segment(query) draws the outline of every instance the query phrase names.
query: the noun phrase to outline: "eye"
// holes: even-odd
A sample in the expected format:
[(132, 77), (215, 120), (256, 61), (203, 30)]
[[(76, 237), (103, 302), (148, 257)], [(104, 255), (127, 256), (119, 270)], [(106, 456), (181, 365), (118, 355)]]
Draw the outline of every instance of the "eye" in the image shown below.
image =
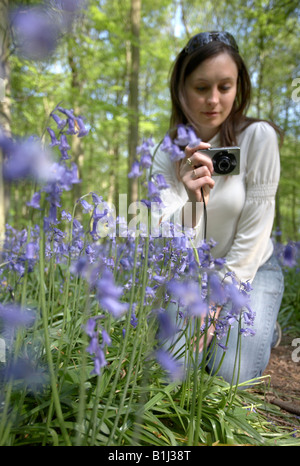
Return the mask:
[(229, 84), (225, 85), (220, 86), (220, 90), (224, 92), (225, 92), (230, 90), (232, 86)]

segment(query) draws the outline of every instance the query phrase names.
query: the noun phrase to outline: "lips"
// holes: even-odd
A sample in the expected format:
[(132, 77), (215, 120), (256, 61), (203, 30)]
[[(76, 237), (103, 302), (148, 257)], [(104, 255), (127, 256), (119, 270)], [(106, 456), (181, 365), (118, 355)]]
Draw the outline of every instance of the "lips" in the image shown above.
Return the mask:
[(219, 112), (204, 112), (203, 111), (204, 115), (209, 116), (215, 116), (219, 115)]

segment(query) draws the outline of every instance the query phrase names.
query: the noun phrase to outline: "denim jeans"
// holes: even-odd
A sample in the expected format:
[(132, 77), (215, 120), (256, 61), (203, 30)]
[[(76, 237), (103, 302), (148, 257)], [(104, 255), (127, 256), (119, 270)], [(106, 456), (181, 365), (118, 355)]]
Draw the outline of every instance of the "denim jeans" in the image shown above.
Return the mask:
[[(223, 360), (217, 374), (230, 383), (233, 377), (234, 383), (242, 383), (258, 377), (262, 375), (269, 361), (276, 321), (282, 298), (284, 287), (284, 281), (281, 268), (274, 254), (264, 265), (259, 268), (252, 283), (251, 299), (250, 303), (252, 310), (256, 313), (253, 328), (256, 331), (254, 336), (242, 336), (237, 322), (230, 330), (227, 342), (227, 335), (217, 342), (227, 347), (225, 353), (223, 348), (218, 345), (212, 345), (211, 353), (208, 349), (207, 372), (214, 374), (224, 354)], [(173, 355), (183, 354), (187, 332), (176, 342), (172, 351)], [(239, 374), (237, 380), (237, 373), (238, 369), (235, 365), (237, 346), (240, 346), (239, 359)], [(225, 305), (220, 314), (220, 319), (222, 319), (222, 315), (226, 315), (228, 310)], [(168, 309), (168, 313), (174, 314), (175, 306)], [(187, 339), (190, 339), (193, 331), (192, 329)]]

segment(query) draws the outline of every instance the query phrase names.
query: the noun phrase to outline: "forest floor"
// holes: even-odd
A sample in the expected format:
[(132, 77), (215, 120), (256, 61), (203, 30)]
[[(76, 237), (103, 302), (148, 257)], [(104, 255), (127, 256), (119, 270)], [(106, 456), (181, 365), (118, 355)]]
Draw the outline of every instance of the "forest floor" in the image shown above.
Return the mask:
[[(285, 427), (289, 430), (294, 429), (300, 432), (300, 371), (299, 350), (296, 354), (296, 347), (292, 346), (292, 342), (295, 337), (284, 335), (279, 346), (272, 350), (269, 363), (263, 375), (267, 376), (263, 389), (257, 388), (256, 391), (263, 395), (266, 402), (272, 404), (276, 409), (268, 414), (268, 418), (278, 426)], [(297, 434), (300, 440), (300, 434)]]

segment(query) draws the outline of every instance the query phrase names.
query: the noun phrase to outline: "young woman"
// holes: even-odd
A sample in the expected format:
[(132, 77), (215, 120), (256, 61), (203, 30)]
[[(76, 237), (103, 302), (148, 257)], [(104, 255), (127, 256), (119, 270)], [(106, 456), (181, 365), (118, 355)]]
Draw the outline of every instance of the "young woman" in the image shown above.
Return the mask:
[[(170, 81), (172, 109), (169, 134), (174, 141), (178, 135), (178, 126), (183, 125), (193, 128), (199, 139), (195, 144), (183, 146), (184, 157), (175, 163), (166, 151), (158, 148), (154, 160), (152, 174), (163, 174), (169, 187), (162, 191), (163, 210), (161, 220), (170, 220), (195, 229), (197, 242), (203, 240), (204, 209), (198, 206), (206, 206), (207, 220), (207, 239), (211, 238), (217, 243), (212, 252), (214, 256), (226, 258), (225, 271), (233, 271), (238, 281), (251, 283), (251, 306), (255, 313), (255, 336), (242, 339), (241, 360), (239, 382), (243, 382), (261, 375), (267, 366), (274, 337), (274, 331), (283, 292), (283, 276), (273, 252), (273, 245), (270, 238), (274, 217), (275, 197), (280, 174), (280, 165), (277, 135), (272, 124), (245, 116), (250, 103), (251, 83), (246, 67), (233, 37), (228, 32), (204, 32), (193, 37), (179, 54), (174, 64)], [(238, 146), (240, 150), (239, 174), (215, 176), (212, 159), (202, 151), (211, 147)], [(220, 371), (225, 380), (231, 381), (235, 359), (238, 325), (230, 330), (225, 356)], [(215, 368), (223, 355), (223, 350), (219, 346)], [(220, 319), (226, 311), (226, 306), (220, 310)]]

